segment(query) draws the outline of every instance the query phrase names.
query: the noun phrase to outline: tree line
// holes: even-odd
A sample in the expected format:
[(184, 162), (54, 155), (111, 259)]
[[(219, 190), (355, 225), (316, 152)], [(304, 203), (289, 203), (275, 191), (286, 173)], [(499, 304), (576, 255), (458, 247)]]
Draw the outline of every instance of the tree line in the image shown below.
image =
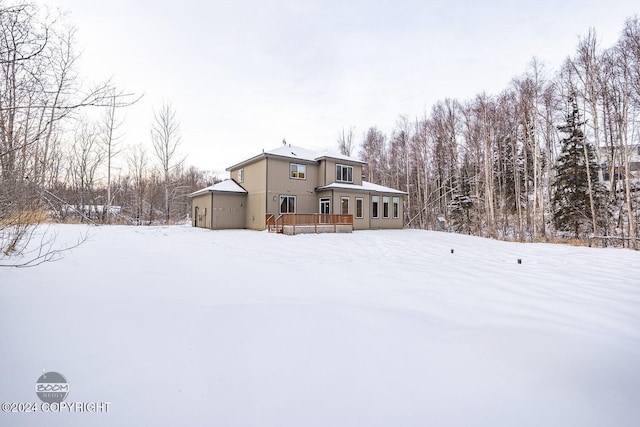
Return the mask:
[[(522, 75), (514, 78), (508, 87), (496, 95), (481, 93), (469, 100), (445, 99), (439, 101), (419, 117), (400, 116), (391, 132), (386, 134), (376, 127), (370, 127), (362, 137), (359, 156), (368, 164), (363, 173), (368, 181), (397, 188), (407, 192), (405, 200), (405, 222), (409, 227), (452, 231), (494, 238), (524, 241), (548, 241), (560, 238), (584, 239), (590, 236), (610, 236), (635, 247), (638, 217), (640, 158), (639, 144), (640, 94), (640, 24), (637, 18), (627, 19), (619, 39), (613, 46), (602, 49), (595, 30), (580, 38), (575, 52), (552, 74), (535, 58)], [(353, 127), (338, 136), (338, 147), (347, 155), (353, 150)], [(566, 197), (574, 192), (580, 197)]]
[(120, 90), (110, 80), (87, 87), (78, 72), (78, 54), (76, 50), (76, 30), (63, 14), (50, 11), (31, 3), (8, 4), (0, 0), (0, 258), (18, 253), (23, 249), (36, 225), (52, 216), (63, 221), (134, 223), (142, 224), (176, 222), (187, 216), (186, 194), (211, 183), (214, 178), (195, 168), (186, 166), (180, 154), (180, 129), (175, 110), (169, 102), (155, 110), (150, 128), (151, 150), (141, 145), (126, 147), (120, 132), (124, 109), (138, 101), (141, 97)]
[[(400, 116), (389, 135), (374, 126), (365, 131), (360, 146), (367, 181), (406, 190), (405, 224), (410, 227), (459, 232), (495, 238), (534, 241), (593, 236), (614, 236), (635, 245), (639, 219), (638, 204), (640, 89), (640, 25), (637, 18), (628, 19), (615, 45), (602, 49), (594, 29), (580, 39), (575, 52), (552, 74), (535, 60), (498, 95), (480, 93), (470, 100), (443, 99), (417, 117)], [(180, 152), (180, 127), (174, 107), (167, 102), (155, 110), (150, 128), (151, 150), (142, 145), (127, 146), (120, 131), (125, 109), (140, 99), (107, 81), (86, 87), (77, 72), (76, 29), (62, 16), (29, 3), (10, 5), (0, 0), (0, 257), (20, 252), (37, 224), (52, 216), (62, 221), (148, 224), (177, 222), (187, 218), (187, 194), (213, 183), (217, 178), (186, 164)], [(348, 155), (357, 147), (352, 126), (337, 138), (341, 150)]]

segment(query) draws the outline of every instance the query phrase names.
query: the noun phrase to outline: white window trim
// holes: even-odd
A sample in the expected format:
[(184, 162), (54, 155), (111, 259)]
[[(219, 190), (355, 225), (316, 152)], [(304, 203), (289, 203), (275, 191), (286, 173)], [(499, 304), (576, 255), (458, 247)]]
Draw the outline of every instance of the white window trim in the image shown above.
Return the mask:
[[(337, 164), (336, 165), (336, 182), (354, 183), (353, 177), (354, 171), (354, 167), (349, 165)], [(347, 170), (351, 170), (351, 178), (350, 180), (346, 180), (342, 179), (342, 174), (343, 176), (342, 169), (340, 175), (341, 175), (339, 180), (338, 176), (338, 168), (346, 168)], [(349, 174), (350, 173), (347, 173), (347, 179)]]
[[(350, 206), (350, 197), (346, 196), (342, 196), (340, 200), (340, 212), (342, 215), (347, 215), (349, 214)], [(347, 213), (345, 214), (343, 212), (343, 201), (345, 201), (346, 199), (347, 205)]]
[[(382, 216), (384, 219), (388, 219), (390, 216), (389, 207), (390, 209), (390, 198), (387, 196), (383, 196), (382, 199), (383, 200), (382, 205)], [(385, 213), (385, 204), (386, 206), (386, 216)]]
[[(297, 209), (297, 197), (294, 195), (280, 195), (279, 199), (279, 203), (278, 207), (279, 213), (280, 214), (296, 213)], [(294, 202), (293, 204), (294, 212), (283, 212), (281, 211), (282, 203), (283, 198), (293, 198)], [(288, 202), (287, 205), (288, 207)]]
[[(399, 208), (400, 204), (399, 203), (399, 197), (393, 197), (392, 200), (392, 208), (393, 218), (399, 218), (400, 209)], [(397, 204), (397, 208), (398, 206), (397, 213), (395, 207)]]
[[(380, 205), (379, 196), (371, 196), (371, 217), (374, 219), (378, 219), (380, 218), (379, 213), (380, 215)], [(377, 209), (373, 210), (373, 204), (376, 203), (377, 205)], [(375, 217), (374, 214), (378, 214)], [(375, 201), (373, 200), (376, 199)]]
[[(356, 219), (360, 219), (364, 218), (364, 198), (360, 197), (356, 197), (355, 200), (355, 208), (354, 215)], [(356, 215), (358, 214), (358, 202), (362, 203), (361, 204), (361, 214), (360, 216)]]
[[(290, 179), (306, 180), (307, 176), (306, 169), (306, 165), (304, 164), (294, 163), (290, 163)], [(297, 168), (296, 173), (300, 174), (299, 173), (298, 167), (303, 167), (304, 169), (304, 178), (296, 177), (293, 176), (292, 166), (296, 166)]]
[(319, 209), (318, 211), (321, 215), (322, 213), (322, 206), (323, 202), (328, 202), (329, 211), (331, 211), (331, 198), (329, 197), (323, 197), (319, 199)]
[(239, 168), (237, 172), (237, 178), (239, 183), (243, 183), (244, 181), (244, 168)]

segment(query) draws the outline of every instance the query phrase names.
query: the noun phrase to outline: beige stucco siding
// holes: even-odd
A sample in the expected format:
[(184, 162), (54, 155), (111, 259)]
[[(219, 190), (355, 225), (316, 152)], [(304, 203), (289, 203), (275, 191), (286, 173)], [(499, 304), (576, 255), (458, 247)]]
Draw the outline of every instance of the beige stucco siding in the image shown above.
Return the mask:
[(245, 212), (247, 201), (247, 195), (239, 193), (226, 193), (221, 192), (217, 193), (213, 193), (213, 207), (211, 215), (212, 229), (238, 229), (245, 228)]
[(247, 208), (245, 211), (245, 226), (250, 229), (257, 230), (263, 230), (266, 228), (265, 217), (265, 192), (263, 191), (257, 194), (249, 194), (247, 197)]
[[(334, 190), (324, 191), (319, 195), (318, 199), (322, 197), (324, 198), (329, 197), (331, 200), (331, 213), (338, 214), (342, 214), (342, 204), (343, 198), (348, 199), (348, 214), (353, 215), (354, 223), (354, 228), (357, 230), (369, 229), (369, 195), (367, 192), (359, 191), (351, 191), (339, 190)], [(362, 199), (362, 218), (357, 218), (356, 205), (356, 199)]]
[(192, 198), (191, 205), (191, 210), (192, 226), (197, 227), (206, 228), (210, 228), (211, 226), (210, 216), (211, 212), (211, 193), (207, 193), (202, 195), (198, 196)]
[[(348, 198), (348, 213), (354, 216), (354, 227), (356, 230), (377, 229), (399, 229), (403, 228), (403, 195), (390, 193), (371, 193), (364, 191), (353, 191), (338, 189), (332, 190), (325, 190), (318, 193), (317, 200), (321, 198), (330, 198), (331, 213), (337, 214), (342, 213), (342, 197)], [(372, 196), (378, 196), (379, 200), (378, 213), (378, 218), (372, 218)], [(383, 218), (383, 205), (384, 197), (389, 197), (389, 218)], [(362, 217), (357, 219), (356, 204), (356, 198), (361, 198), (363, 204)], [(398, 218), (393, 218), (393, 197), (399, 198), (399, 207)]]
[(265, 229), (265, 198), (266, 186), (265, 179), (267, 167), (267, 158), (263, 158), (239, 168), (231, 169), (230, 174), (233, 179), (237, 179), (239, 169), (243, 170), (243, 178), (242, 182), (238, 182), (248, 193), (244, 213), (244, 227), (257, 230), (261, 230)]
[(329, 158), (321, 160), (318, 168), (320, 173), (319, 175), (318, 186), (324, 186), (336, 182), (336, 165), (338, 164), (353, 167), (353, 184), (358, 185), (362, 185), (362, 165), (359, 163), (349, 162)]
[[(318, 171), (317, 164), (302, 161), (276, 158), (272, 157), (268, 159), (267, 179), (269, 191), (266, 198), (266, 212), (279, 215), (280, 197), (282, 195), (296, 196), (296, 213), (316, 213), (318, 210), (317, 203), (317, 195), (315, 191), (316, 184), (318, 180)], [(306, 165), (306, 175), (305, 179), (296, 179), (290, 177), (290, 163), (302, 164)]]
[(198, 196), (192, 198), (192, 205), (191, 209), (192, 221), (192, 225), (202, 228), (217, 229), (230, 229), (245, 228), (245, 211), (247, 202), (247, 198), (246, 194), (221, 192), (208, 192), (208, 193)]
[[(399, 229), (403, 228), (403, 195), (400, 195), (392, 193), (372, 193), (370, 196), (369, 206), (370, 214), (370, 229)], [(373, 196), (379, 196), (378, 218), (372, 218), (372, 200)], [(397, 219), (393, 217), (393, 197), (399, 197), (399, 210)], [(385, 196), (389, 198), (389, 218), (384, 218), (384, 209), (383, 205)]]

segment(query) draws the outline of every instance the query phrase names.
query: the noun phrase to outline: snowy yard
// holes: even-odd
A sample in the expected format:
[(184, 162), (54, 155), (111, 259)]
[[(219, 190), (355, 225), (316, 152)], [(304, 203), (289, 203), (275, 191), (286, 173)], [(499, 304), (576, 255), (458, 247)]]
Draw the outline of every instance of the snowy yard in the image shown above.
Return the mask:
[(70, 386), (69, 402), (111, 402), (108, 413), (0, 413), (1, 426), (53, 425), (248, 426), (637, 426), (640, 421), (640, 252), (617, 249), (593, 249), (560, 245), (509, 243), (451, 234), (410, 230), (288, 236), (250, 231), (210, 231), (183, 226), (168, 227), (78, 226), (54, 226), (59, 242), (73, 241), (86, 229), (92, 238), (60, 261), (26, 269), (0, 269), (0, 402), (39, 402), (33, 386), (44, 369), (64, 374)]

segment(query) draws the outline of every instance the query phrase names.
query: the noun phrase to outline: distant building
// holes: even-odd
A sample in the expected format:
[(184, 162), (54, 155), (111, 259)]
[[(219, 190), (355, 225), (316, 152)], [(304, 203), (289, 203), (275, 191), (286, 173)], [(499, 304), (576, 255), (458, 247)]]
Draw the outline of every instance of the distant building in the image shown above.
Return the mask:
[[(599, 153), (601, 172), (601, 181), (607, 181), (620, 180), (625, 178), (624, 167), (624, 157), (625, 155), (619, 147), (599, 147)], [(634, 144), (627, 146), (626, 151), (629, 161), (629, 172), (633, 178), (640, 178), (640, 145)]]

